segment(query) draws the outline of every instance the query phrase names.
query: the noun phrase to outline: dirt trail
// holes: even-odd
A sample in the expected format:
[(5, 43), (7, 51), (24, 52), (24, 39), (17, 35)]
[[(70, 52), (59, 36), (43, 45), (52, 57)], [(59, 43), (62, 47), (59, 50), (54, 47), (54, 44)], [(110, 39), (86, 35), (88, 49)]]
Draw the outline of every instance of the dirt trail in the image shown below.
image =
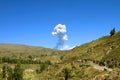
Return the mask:
[(101, 66), (98, 64), (92, 62), (94, 61), (86, 61), (79, 60), (75, 61), (81, 64), (88, 65), (89, 65), (98, 70), (107, 71), (112, 71), (112, 69), (105, 66)]
[(104, 71), (104, 70), (108, 71), (112, 71), (112, 69), (105, 66), (101, 66), (92, 62), (91, 62), (88, 64), (94, 67), (92, 68), (96, 68), (95, 69)]

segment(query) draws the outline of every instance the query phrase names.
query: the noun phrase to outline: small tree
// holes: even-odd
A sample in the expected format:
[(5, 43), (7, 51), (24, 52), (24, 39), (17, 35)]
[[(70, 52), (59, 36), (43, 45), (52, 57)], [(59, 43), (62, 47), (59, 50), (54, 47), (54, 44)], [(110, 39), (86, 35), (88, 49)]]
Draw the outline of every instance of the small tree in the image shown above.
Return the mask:
[(72, 68), (71, 65), (72, 64), (67, 64), (64, 70), (64, 76), (65, 80), (68, 80), (71, 76), (70, 72)]
[(8, 67), (8, 80), (13, 80), (13, 69), (10, 67)]
[(6, 80), (7, 80), (8, 76), (8, 68), (6, 64), (2, 67), (2, 78)]
[(31, 60), (33, 60), (33, 56), (31, 55), (30, 55), (27, 57)]
[(68, 80), (69, 76), (69, 69), (67, 68), (65, 68), (65, 80)]
[(5, 64), (2, 69), (4, 69), (2, 71), (2, 75), (5, 80), (12, 80), (13, 72), (11, 67), (10, 67), (6, 64)]
[(23, 69), (22, 69), (20, 64), (17, 64), (14, 69), (14, 76), (13, 74), (14, 80), (23, 80)]
[(45, 63), (41, 63), (40, 66), (36, 71), (38, 73), (42, 73), (46, 68), (46, 64)]
[(113, 36), (115, 33), (115, 28), (113, 28), (110, 32), (110, 36)]

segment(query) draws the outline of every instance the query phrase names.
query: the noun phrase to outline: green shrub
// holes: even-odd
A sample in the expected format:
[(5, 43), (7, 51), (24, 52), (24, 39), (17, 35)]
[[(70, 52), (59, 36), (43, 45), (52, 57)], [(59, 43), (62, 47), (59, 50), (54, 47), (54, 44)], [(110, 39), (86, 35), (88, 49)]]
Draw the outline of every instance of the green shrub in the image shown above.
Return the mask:
[(113, 36), (115, 33), (115, 28), (113, 28), (110, 32), (110, 36)]
[(17, 64), (14, 69), (14, 76), (13, 74), (14, 80), (23, 80), (23, 69), (22, 69), (20, 64)]

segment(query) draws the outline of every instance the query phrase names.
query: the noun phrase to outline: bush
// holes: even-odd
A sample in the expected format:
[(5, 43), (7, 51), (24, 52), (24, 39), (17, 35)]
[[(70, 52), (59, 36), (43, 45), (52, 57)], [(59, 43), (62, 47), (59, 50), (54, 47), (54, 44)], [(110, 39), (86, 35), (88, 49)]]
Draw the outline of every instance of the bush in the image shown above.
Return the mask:
[(13, 74), (14, 80), (23, 80), (23, 69), (22, 69), (20, 64), (17, 64), (14, 69), (14, 76)]
[(65, 80), (68, 80), (70, 71), (69, 70), (68, 68), (65, 68)]
[(39, 68), (37, 69), (36, 70), (37, 73), (42, 73), (46, 68), (46, 64), (45, 63), (41, 63)]
[(64, 80), (68, 80), (71, 76), (71, 72), (70, 74), (72, 68), (70, 63), (68, 64), (67, 64), (64, 70), (65, 74), (64, 72), (65, 76), (63, 77), (66, 79)]
[(13, 76), (13, 71), (11, 67), (10, 67), (6, 64), (5, 64), (2, 69), (2, 73), (3, 79), (12, 80)]
[(110, 36), (113, 36), (115, 33), (115, 28), (113, 28), (110, 32)]

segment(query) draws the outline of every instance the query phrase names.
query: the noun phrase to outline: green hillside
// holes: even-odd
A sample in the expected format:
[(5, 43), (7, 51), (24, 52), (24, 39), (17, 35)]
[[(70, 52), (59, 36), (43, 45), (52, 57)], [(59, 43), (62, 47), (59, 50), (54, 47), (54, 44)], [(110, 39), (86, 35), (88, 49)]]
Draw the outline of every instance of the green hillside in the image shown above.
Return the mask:
[[(6, 63), (11, 67), (16, 65), (17, 64), (16, 60), (17, 60), (21, 63), (23, 68), (24, 68), (24, 80), (28, 79), (29, 78), (33, 80), (120, 80), (120, 37), (120, 32), (116, 32), (113, 36), (105, 36), (103, 37), (88, 43), (78, 46), (71, 50), (67, 51), (63, 51), (48, 49), (40, 47), (35, 47), (23, 45), (4, 44), (0, 44), (0, 67), (2, 70), (2, 66)], [(30, 69), (31, 70), (33, 70), (33, 72), (26, 71)], [(2, 78), (2, 71), (0, 75)]]
[[(112, 58), (116, 59), (120, 59), (120, 57), (117, 55), (120, 55), (120, 32), (116, 33), (115, 35), (111, 36), (105, 36), (103, 37), (93, 41), (89, 43), (84, 44), (69, 51), (65, 57), (64, 56), (64, 60), (68, 60), (69, 61), (79, 59), (84, 59), (97, 60), (99, 61), (103, 59), (104, 58), (105, 59), (111, 58), (109, 57), (108, 56), (114, 57)], [(108, 57), (106, 58), (103, 57)], [(113, 55), (115, 56), (112, 56)]]
[(54, 59), (53, 57), (57, 57), (55, 58), (59, 60), (60, 57), (64, 55), (65, 51), (54, 50), (52, 49), (40, 47), (30, 46), (25, 45), (13, 44), (0, 44), (0, 57), (13, 57), (18, 58), (29, 59), (27, 58), (31, 57), (41, 60), (45, 60), (49, 59), (47, 60)]
[(0, 54), (6, 55), (5, 54), (9, 55), (10, 53), (10, 55), (13, 54), (11, 55), (16, 54), (18, 55), (19, 54), (23, 55), (21, 54), (26, 55), (30, 55), (28, 54), (35, 55), (48, 54), (50, 54), (54, 52), (62, 52), (60, 51), (47, 48), (38, 47), (32, 46), (23, 45), (15, 44), (0, 44)]
[(65, 56), (63, 58), (63, 62), (61, 64), (57, 64), (59, 65), (58, 69), (59, 68), (57, 77), (59, 77), (58, 80), (64, 80), (63, 78), (65, 74), (64, 70), (65, 70), (66, 67), (69, 67), (69, 74), (72, 75), (68, 78), (71, 80), (119, 80), (120, 78), (120, 73), (119, 75), (120, 67), (120, 32), (116, 32), (113, 36), (105, 36), (103, 37), (88, 43), (84, 44), (80, 46), (78, 46), (71, 50), (67, 52)]

